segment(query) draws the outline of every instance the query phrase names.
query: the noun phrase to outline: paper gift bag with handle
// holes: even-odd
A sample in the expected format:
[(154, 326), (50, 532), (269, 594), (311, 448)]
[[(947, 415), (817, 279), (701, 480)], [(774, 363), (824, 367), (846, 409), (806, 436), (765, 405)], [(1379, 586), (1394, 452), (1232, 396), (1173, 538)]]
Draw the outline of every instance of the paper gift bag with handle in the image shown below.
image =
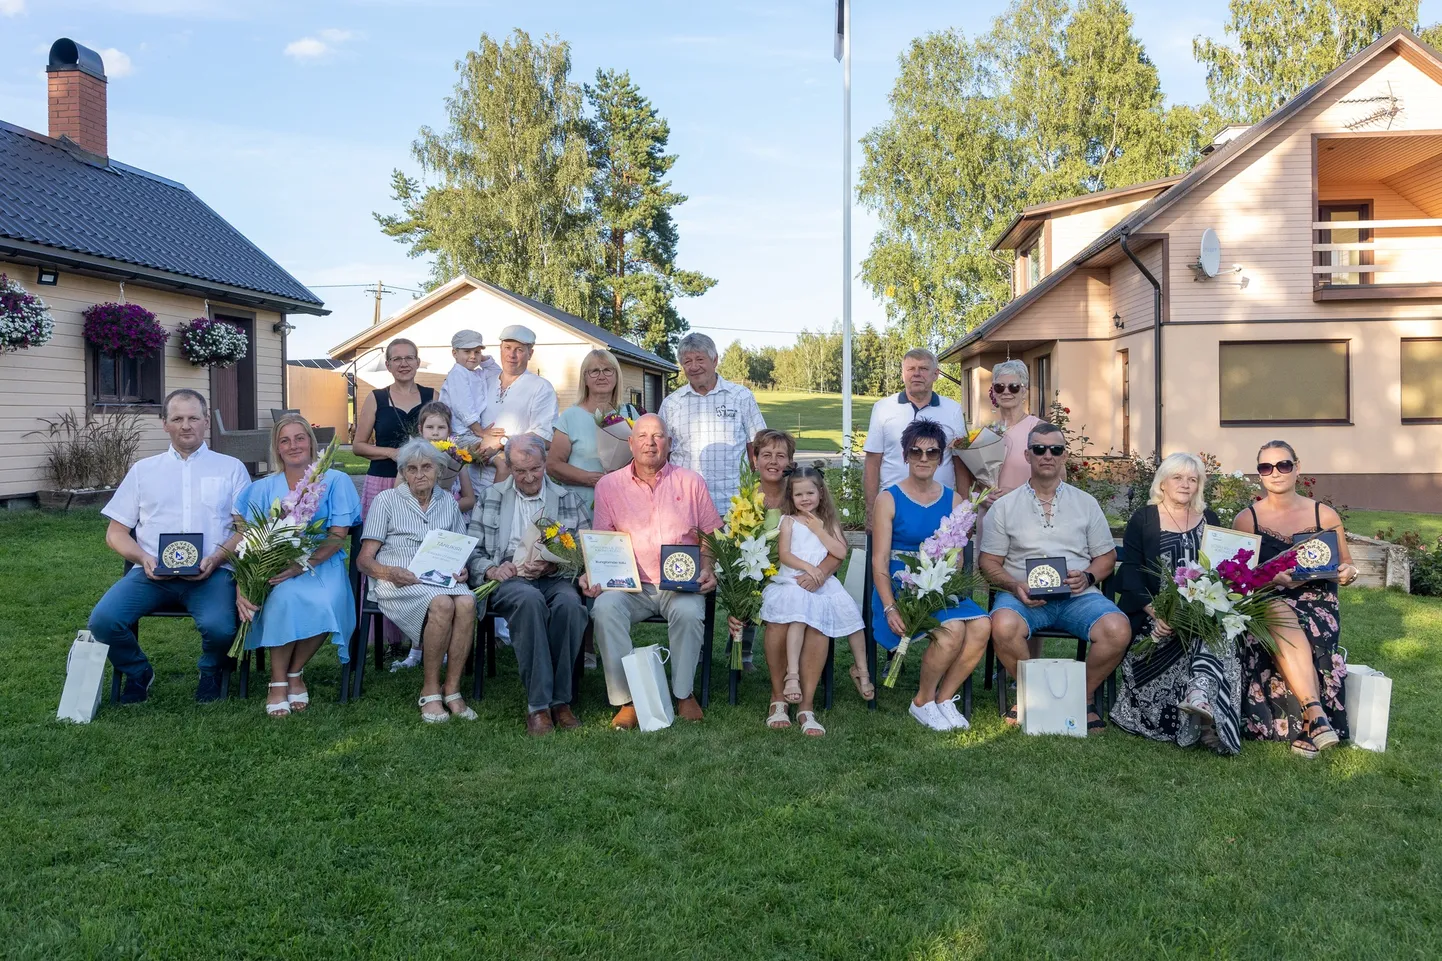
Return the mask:
[(90, 723), (98, 710), (101, 700), (108, 650), (108, 645), (95, 641), (90, 631), (81, 629), (73, 642), (67, 660), (66, 678), (56, 719), (70, 720), (78, 723)]
[(1386, 748), (1392, 688), (1392, 679), (1369, 666), (1347, 664), (1344, 682), (1345, 705), (1352, 743), (1357, 747), (1377, 752), (1384, 752)]
[(1084, 662), (1066, 658), (1041, 658), (1019, 661), (1017, 692), (1018, 721), (1025, 734), (1059, 734), (1086, 737), (1086, 670)]
[(655, 731), (671, 726), (674, 721), (674, 712), (664, 666), (669, 657), (669, 650), (656, 645), (636, 648), (622, 658), (622, 663), (641, 731)]

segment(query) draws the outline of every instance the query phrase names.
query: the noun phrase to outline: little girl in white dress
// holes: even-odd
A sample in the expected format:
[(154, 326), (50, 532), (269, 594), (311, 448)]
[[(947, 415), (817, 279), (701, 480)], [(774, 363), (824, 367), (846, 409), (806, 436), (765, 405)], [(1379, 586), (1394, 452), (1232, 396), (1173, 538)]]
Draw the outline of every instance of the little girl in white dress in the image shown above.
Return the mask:
[[(790, 703), (800, 702), (799, 661), (806, 627), (812, 627), (828, 638), (847, 637), (856, 663), (851, 673), (863, 698), (875, 695), (866, 666), (862, 615), (856, 603), (834, 576), (823, 577), (819, 566), (829, 555), (844, 559), (848, 552), (835, 507), (821, 472), (811, 467), (797, 468), (788, 479), (781, 506), (783, 516), (779, 540), (779, 570), (763, 590), (761, 617), (767, 623), (787, 625), (787, 664), (782, 696)], [(807, 734), (814, 717), (809, 720), (799, 717)]]

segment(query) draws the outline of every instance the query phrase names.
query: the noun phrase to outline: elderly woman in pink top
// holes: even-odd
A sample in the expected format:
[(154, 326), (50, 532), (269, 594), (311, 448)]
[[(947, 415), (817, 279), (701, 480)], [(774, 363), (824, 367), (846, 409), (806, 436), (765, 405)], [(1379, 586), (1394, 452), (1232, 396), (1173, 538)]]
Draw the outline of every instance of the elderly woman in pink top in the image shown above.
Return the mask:
[(1030, 481), (1031, 469), (1025, 457), (1029, 432), (1041, 419), (1028, 412), (1029, 372), (1025, 361), (1009, 360), (994, 366), (992, 373), (991, 398), (998, 415), (996, 422), (1006, 430), (1003, 436), (1005, 455), (995, 488), (982, 503), (988, 507), (999, 497)]
[(610, 703), (619, 709), (611, 724), (618, 729), (634, 728), (638, 722), (621, 659), (632, 651), (631, 626), (658, 613), (667, 619), (672, 691), (677, 699), (676, 713), (687, 720), (702, 720), (702, 710), (692, 693), (704, 634), (704, 597), (717, 586), (710, 558), (702, 551), (698, 593), (660, 590), (660, 556), (663, 545), (697, 543), (696, 528), (709, 533), (723, 525), (701, 474), (669, 463), (670, 445), (666, 425), (657, 414), (645, 414), (634, 423), (629, 444), (634, 459), (629, 465), (604, 476), (596, 483), (593, 528), (629, 532), (642, 585), (642, 592), (602, 591), (583, 575), (578, 584), (585, 595), (596, 598), (591, 616), (596, 646), (601, 656)]

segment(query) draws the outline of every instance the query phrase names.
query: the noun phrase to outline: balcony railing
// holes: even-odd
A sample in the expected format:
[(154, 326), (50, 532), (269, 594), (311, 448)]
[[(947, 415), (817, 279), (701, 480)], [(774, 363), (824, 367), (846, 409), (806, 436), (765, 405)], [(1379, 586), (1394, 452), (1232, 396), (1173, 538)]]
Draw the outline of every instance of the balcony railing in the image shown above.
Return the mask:
[[(1442, 218), (1416, 218), (1410, 219), (1375, 220), (1315, 221), (1312, 249), (1315, 259), (1336, 261), (1343, 259), (1360, 262), (1315, 264), (1311, 269), (1316, 281), (1315, 300), (1344, 299), (1442, 298), (1442, 258), (1436, 254), (1442, 250)], [(1340, 242), (1321, 242), (1320, 237), (1341, 232), (1371, 232), (1371, 239)], [(1432, 234), (1404, 236), (1378, 236), (1376, 232), (1393, 230), (1434, 230)], [(1338, 254), (1361, 255), (1342, 258)]]

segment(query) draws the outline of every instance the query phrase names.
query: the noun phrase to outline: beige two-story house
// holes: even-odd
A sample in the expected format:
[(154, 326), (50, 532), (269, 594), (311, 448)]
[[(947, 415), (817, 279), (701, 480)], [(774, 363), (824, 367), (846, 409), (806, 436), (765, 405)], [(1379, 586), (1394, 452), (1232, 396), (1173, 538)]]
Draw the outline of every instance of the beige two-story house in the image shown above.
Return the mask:
[(1318, 490), (1357, 508), (1442, 511), (1442, 58), (1406, 29), (1387, 34), (1254, 126), (1225, 129), (1200, 163), (1187, 175), (1026, 209), (1007, 227), (995, 247), (1014, 252), (1013, 301), (944, 352), (943, 360), (960, 364), (969, 419), (987, 421), (990, 367), (1011, 356), (1028, 362), (1039, 415), (1058, 397), (1101, 452), (1203, 450), (1218, 455), (1225, 469), (1252, 471), (1259, 444), (1278, 437), (1296, 446), (1304, 472), (1318, 477)]

